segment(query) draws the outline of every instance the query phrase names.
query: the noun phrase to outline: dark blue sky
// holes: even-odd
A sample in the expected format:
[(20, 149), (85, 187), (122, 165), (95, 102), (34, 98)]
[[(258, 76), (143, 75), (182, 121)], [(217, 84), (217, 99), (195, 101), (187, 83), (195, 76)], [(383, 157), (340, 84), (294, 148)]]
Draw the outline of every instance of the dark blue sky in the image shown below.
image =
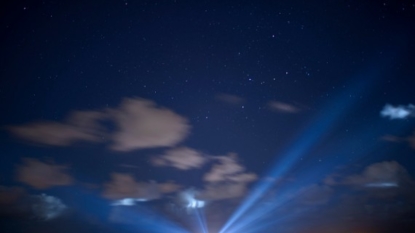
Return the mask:
[[(207, 226), (218, 231), (252, 199), (252, 216), (239, 217), (232, 227), (250, 219), (271, 224), (257, 232), (274, 232), (276, 224), (280, 232), (344, 232), (370, 229), (374, 232), (384, 232), (373, 226), (383, 223), (382, 228), (403, 226), (415, 216), (414, 184), (415, 170), (415, 108), (415, 64), (415, 2), (407, 1), (198, 1), (165, 1), (15, 1), (0, 5), (0, 100), (0, 125), (0, 205), (8, 206), (1, 216), (19, 221), (32, 214), (28, 211), (19, 212), (15, 206), (34, 195), (46, 193), (61, 199), (71, 211), (56, 219), (32, 224), (55, 228), (54, 221), (75, 222), (85, 229), (91, 225), (121, 224), (130, 227), (131, 223), (114, 221), (115, 207), (110, 207), (111, 202), (124, 198), (143, 198), (152, 200), (130, 207), (139, 212), (142, 205), (188, 230), (193, 231), (191, 213), (169, 210), (171, 204), (180, 209), (175, 199), (191, 187), (197, 190), (196, 198), (208, 202), (205, 210)], [(263, 203), (281, 203), (286, 192), (295, 197), (283, 205), (300, 211), (282, 222), (270, 221), (267, 216), (286, 214), (288, 207), (261, 209)], [(107, 213), (94, 218), (95, 207), (79, 207), (79, 201), (88, 199), (92, 194)], [(393, 120), (379, 114), (388, 103), (409, 114)], [(260, 199), (253, 198), (256, 189), (264, 191)], [(351, 227), (332, 228), (340, 223)], [(17, 232), (33, 232), (12, 227)], [(149, 218), (139, 229), (155, 219)], [(293, 229), (296, 221), (304, 224)], [(69, 198), (79, 191), (79, 198)], [(255, 229), (248, 224), (246, 229)]]

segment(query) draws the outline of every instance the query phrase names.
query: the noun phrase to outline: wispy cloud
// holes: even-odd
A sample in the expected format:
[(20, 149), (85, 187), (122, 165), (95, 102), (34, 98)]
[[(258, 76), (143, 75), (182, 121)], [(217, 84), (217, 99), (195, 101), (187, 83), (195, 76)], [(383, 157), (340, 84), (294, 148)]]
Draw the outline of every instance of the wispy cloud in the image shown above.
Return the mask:
[(412, 136), (401, 137), (390, 135), (386, 135), (381, 138), (381, 139), (385, 141), (398, 143), (402, 142), (409, 143), (409, 146), (414, 149), (415, 149), (415, 134), (410, 135)]
[(286, 113), (297, 113), (301, 110), (299, 108), (291, 104), (286, 103), (277, 101), (269, 101), (267, 105), (269, 109), (273, 110), (274, 111)]
[(240, 104), (244, 102), (244, 100), (243, 98), (236, 95), (221, 93), (222, 94), (217, 94), (215, 97), (216, 100), (226, 103), (234, 105)]
[(73, 178), (67, 173), (68, 167), (54, 164), (50, 163), (45, 163), (38, 160), (29, 158), (25, 158), (22, 165), (19, 165), (17, 171), (17, 180), (21, 182), (31, 186), (37, 189), (45, 189), (54, 186), (60, 186), (69, 185), (73, 183)]
[(415, 115), (415, 106), (411, 104), (410, 104), (406, 106), (401, 105), (397, 106), (389, 105), (391, 104), (386, 104), (380, 113), (381, 116), (384, 117), (391, 119), (405, 119), (409, 117), (414, 117)]
[(200, 168), (202, 166), (207, 162), (208, 158), (200, 152), (190, 148), (186, 147), (180, 147), (178, 148), (170, 149), (163, 155), (154, 157), (150, 162), (155, 166), (168, 166), (176, 168), (182, 170), (187, 170), (196, 168)]
[(18, 137), (31, 142), (47, 145), (60, 146), (67, 146), (78, 141), (98, 142), (102, 140), (102, 136), (105, 134), (102, 127), (97, 122), (106, 116), (101, 112), (87, 111), (75, 111), (64, 122), (42, 121), (20, 126), (14, 126), (8, 127), (11, 132)]

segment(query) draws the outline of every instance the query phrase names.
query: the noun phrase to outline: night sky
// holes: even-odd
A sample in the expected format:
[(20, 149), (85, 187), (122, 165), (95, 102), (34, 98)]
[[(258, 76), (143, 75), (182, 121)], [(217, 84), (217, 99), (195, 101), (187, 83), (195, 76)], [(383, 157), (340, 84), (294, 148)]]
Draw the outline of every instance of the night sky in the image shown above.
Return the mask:
[(353, 1), (184, 1), (180, 0), (152, 1), (34, 1), (9, 1), (0, 5), (0, 227), (7, 232), (57, 232), (220, 233), (408, 233), (415, 232), (415, 88), (415, 1)]

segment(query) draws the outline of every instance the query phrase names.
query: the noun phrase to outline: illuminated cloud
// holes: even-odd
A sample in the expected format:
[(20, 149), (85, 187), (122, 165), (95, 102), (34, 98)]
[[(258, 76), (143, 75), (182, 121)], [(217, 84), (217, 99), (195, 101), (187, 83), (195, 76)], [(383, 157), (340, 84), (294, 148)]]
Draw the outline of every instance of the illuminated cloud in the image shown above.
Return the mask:
[(290, 104), (277, 101), (271, 101), (267, 104), (269, 108), (269, 109), (280, 112), (287, 113), (296, 113), (300, 111), (300, 109)]
[[(166, 183), (156, 184), (155, 182), (145, 183), (132, 183), (136, 181), (132, 181), (130, 176), (120, 178), (118, 174), (117, 181), (113, 181), (113, 184), (106, 187), (113, 190), (107, 190), (106, 197), (112, 199), (123, 196), (131, 196), (136, 198), (129, 197), (118, 199), (112, 202), (111, 206), (132, 206), (137, 204), (137, 202), (146, 202), (161, 197), (161, 194), (173, 193), (179, 190), (181, 186), (171, 181)], [(136, 190), (128, 190), (128, 188), (122, 186), (126, 186), (128, 185), (135, 185)], [(127, 181), (122, 181), (123, 179), (127, 179)], [(154, 191), (150, 191), (151, 188)], [(141, 191), (137, 191), (138, 189)], [(136, 191), (138, 192), (134, 193)]]
[(221, 93), (223, 94), (217, 94), (215, 97), (216, 99), (225, 103), (231, 104), (235, 105), (243, 103), (244, 99), (240, 97), (235, 95), (227, 94)]
[(178, 148), (170, 149), (163, 155), (155, 157), (150, 162), (155, 166), (170, 166), (182, 170), (187, 170), (197, 168), (199, 168), (204, 165), (207, 160), (207, 157), (203, 156), (200, 152), (190, 148), (186, 147), (180, 147)]
[(247, 185), (251, 182), (257, 179), (257, 175), (253, 173), (247, 173), (244, 167), (238, 163), (237, 155), (232, 153), (225, 156), (213, 156), (212, 159), (218, 161), (218, 164), (213, 165), (210, 171), (204, 175), (204, 181), (208, 183), (205, 185), (204, 190), (199, 191), (199, 197), (203, 199), (212, 200), (217, 200), (241, 197), (246, 193), (247, 189)]
[(412, 181), (404, 167), (395, 161), (386, 161), (368, 165), (361, 174), (353, 175), (347, 177), (340, 183), (359, 187), (387, 188), (397, 187), (405, 183), (411, 182)]
[(135, 202), (148, 201), (160, 198), (164, 193), (172, 193), (177, 191), (182, 187), (171, 181), (164, 183), (159, 184), (154, 181), (146, 182), (137, 182), (134, 177), (128, 174), (118, 173), (113, 173), (111, 176), (111, 181), (105, 184), (104, 185), (104, 189), (102, 194), (106, 199), (118, 200), (114, 203), (122, 204), (124, 203), (126, 204)]
[(406, 106), (400, 105), (395, 107), (395, 106), (388, 104), (386, 104), (380, 113), (380, 114), (382, 117), (386, 117), (390, 119), (404, 119), (406, 118), (415, 116), (415, 106), (411, 104), (410, 104)]
[(240, 182), (246, 183), (247, 182), (251, 182), (257, 179), (256, 175), (252, 173), (245, 173), (245, 168), (238, 163), (236, 154), (231, 153), (226, 156), (216, 156), (212, 158), (216, 159), (220, 164), (215, 164), (212, 168), (210, 172), (204, 175), (204, 180), (208, 182), (223, 182), (227, 181)]
[(101, 141), (104, 134), (102, 127), (96, 122), (105, 117), (103, 113), (91, 111), (78, 111), (72, 113), (64, 123), (50, 121), (38, 122), (20, 126), (12, 126), (7, 128), (16, 136), (28, 141), (45, 145), (60, 146), (67, 146), (78, 141), (82, 141), (97, 142)]
[(193, 189), (189, 189), (184, 191), (179, 194), (180, 201), (183, 203), (184, 207), (188, 209), (188, 211), (192, 209), (197, 209), (205, 207), (205, 203), (206, 204), (204, 200), (198, 200), (196, 197), (196, 196), (198, 192)]
[(116, 173), (111, 174), (111, 181), (104, 185), (105, 188), (103, 192), (103, 197), (110, 199), (122, 199), (126, 198), (143, 199), (150, 200), (154, 199), (158, 199), (161, 195), (158, 189), (157, 183), (153, 181), (154, 182), (139, 182), (135, 181), (134, 177), (128, 174)]
[(134, 99), (127, 98), (123, 100), (119, 108), (108, 110), (117, 127), (116, 131), (112, 136), (113, 143), (111, 149), (119, 151), (130, 151), (136, 149), (162, 147), (166, 147), (173, 146), (180, 142), (188, 135), (190, 128), (187, 119), (166, 108), (158, 107), (153, 101), (138, 98)]
[(17, 173), (17, 180), (21, 182), (31, 186), (37, 189), (45, 189), (54, 186), (61, 186), (68, 185), (72, 184), (73, 180), (71, 176), (66, 173), (67, 168), (69, 167), (57, 165), (49, 163), (45, 163), (35, 159), (25, 158), (23, 161), (23, 165), (18, 166)]
[(36, 195), (32, 196), (33, 200), (32, 208), (31, 208), (36, 217), (42, 220), (46, 221), (54, 219), (62, 215), (63, 213), (67, 208), (67, 206), (58, 198), (53, 196), (45, 195), (47, 194), (43, 194), (39, 195)]

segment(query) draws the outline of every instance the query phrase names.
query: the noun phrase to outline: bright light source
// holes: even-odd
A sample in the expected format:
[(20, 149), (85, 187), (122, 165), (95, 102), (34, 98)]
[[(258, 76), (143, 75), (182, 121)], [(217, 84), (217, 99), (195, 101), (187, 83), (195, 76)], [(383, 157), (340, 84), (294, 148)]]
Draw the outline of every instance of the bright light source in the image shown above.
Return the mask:
[(187, 200), (189, 201), (188, 205), (186, 206), (189, 208), (203, 208), (205, 206), (205, 202), (200, 200), (192, 199)]

